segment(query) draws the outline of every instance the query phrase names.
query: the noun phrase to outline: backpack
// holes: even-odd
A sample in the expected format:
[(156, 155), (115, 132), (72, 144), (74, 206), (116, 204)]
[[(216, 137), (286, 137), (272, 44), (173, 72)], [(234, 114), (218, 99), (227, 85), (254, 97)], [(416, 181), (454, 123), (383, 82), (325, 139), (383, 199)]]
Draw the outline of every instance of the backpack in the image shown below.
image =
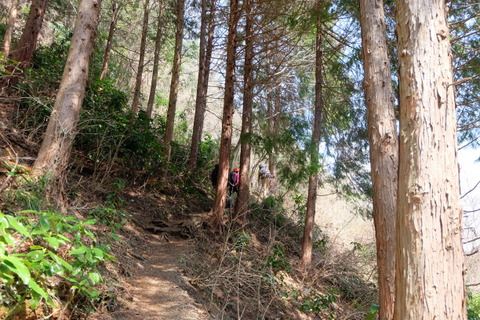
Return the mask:
[(228, 179), (228, 183), (233, 186), (236, 185), (236, 173), (233, 171), (229, 173)]
[(265, 166), (267, 165), (260, 165), (259, 177), (263, 179), (266, 178), (270, 177), (270, 173), (267, 167)]

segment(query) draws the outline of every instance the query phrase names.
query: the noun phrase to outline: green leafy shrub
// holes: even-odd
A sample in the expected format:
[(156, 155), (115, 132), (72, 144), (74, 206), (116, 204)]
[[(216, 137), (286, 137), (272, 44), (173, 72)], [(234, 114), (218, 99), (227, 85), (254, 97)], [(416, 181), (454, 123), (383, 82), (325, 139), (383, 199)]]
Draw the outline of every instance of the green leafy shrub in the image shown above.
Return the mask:
[[(313, 289), (310, 290), (306, 289), (300, 296), (295, 290), (292, 295), (295, 299), (295, 303), (298, 309), (303, 312), (312, 312), (319, 313), (323, 314), (324, 311), (329, 309), (333, 304), (336, 300), (336, 296), (332, 294), (326, 295), (322, 294), (317, 291)], [(329, 314), (330, 318), (334, 315), (330, 312)]]
[(280, 271), (287, 271), (291, 270), (291, 266), (290, 264), (286, 259), (285, 249), (282, 245), (278, 244), (273, 246), (271, 255), (267, 258), (267, 264), (273, 271), (275, 275)]
[(133, 114), (127, 104), (128, 100), (127, 95), (115, 88), (112, 79), (94, 81), (87, 89), (84, 105), (79, 125), (79, 133), (75, 141), (75, 148), (83, 153), (94, 164), (96, 171), (98, 165), (103, 165), (112, 161), (118, 161), (128, 168), (136, 170), (155, 170), (160, 166), (163, 150), (162, 139), (165, 127), (165, 121), (161, 117), (151, 120), (143, 111), (137, 115)]
[(467, 311), (468, 319), (471, 320), (480, 320), (480, 295), (470, 292), (468, 293), (467, 306)]
[(45, 130), (47, 122), (54, 105), (56, 93), (58, 89), (63, 72), (70, 45), (71, 33), (64, 31), (56, 30), (55, 35), (57, 40), (46, 46), (42, 46), (35, 50), (31, 63), (31, 67), (25, 70), (20, 82), (17, 86), (23, 97), (20, 101), (19, 111), (15, 120), (17, 124), (29, 138), (39, 143), (42, 135), (38, 130)]
[(24, 175), (20, 173), (15, 168), (10, 173), (10, 175), (15, 176), (14, 187), (6, 191), (2, 198), (3, 201), (2, 206), (2, 210), (9, 213), (16, 212), (14, 211), (29, 210), (44, 211), (50, 209), (51, 204), (48, 201), (46, 195), (50, 186), (53, 178), (45, 175), (41, 176), (34, 180), (31, 180)]
[(62, 298), (59, 293), (61, 287), (67, 287), (70, 293), (69, 302), (82, 298), (93, 302), (100, 299), (100, 295), (95, 286), (103, 281), (98, 268), (106, 261), (115, 259), (108, 253), (109, 247), (92, 245), (96, 240), (95, 235), (87, 227), (95, 221), (81, 221), (73, 217), (61, 215), (53, 212), (42, 212), (30, 210), (13, 215), (0, 213), (0, 303), (10, 309), (10, 315), (14, 313), (18, 306), (27, 301), (32, 309), (36, 309), (41, 303), (54, 307), (54, 300)]

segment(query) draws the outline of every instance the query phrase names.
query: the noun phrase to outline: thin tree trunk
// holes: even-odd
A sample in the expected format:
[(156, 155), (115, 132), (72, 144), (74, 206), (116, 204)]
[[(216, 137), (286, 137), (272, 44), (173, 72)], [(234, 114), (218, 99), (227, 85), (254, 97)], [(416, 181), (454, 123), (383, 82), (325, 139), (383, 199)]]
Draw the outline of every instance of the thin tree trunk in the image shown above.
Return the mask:
[(450, 37), (446, 17), (446, 2), (442, 0), (423, 1), (415, 0), (398, 0), (397, 5), (397, 33), (398, 37), (400, 105), (399, 111), (400, 127), (399, 179), (396, 226), (396, 290), (394, 318), (399, 320), (438, 319), (467, 319), (464, 279), (464, 254), (461, 241), (462, 225), (462, 211), (460, 203), (458, 171), (456, 154), (457, 150), (455, 107), (451, 57)]
[[(280, 90), (276, 87), (272, 90), (274, 90), (272, 103), (274, 104), (273, 109), (273, 113), (272, 117), (273, 121), (272, 130), (274, 136), (277, 136), (279, 131), (280, 123), (280, 113), (282, 108)], [(277, 174), (277, 165), (275, 159), (273, 156), (269, 158), (269, 168), (270, 174), (273, 176), (270, 178), (275, 178)], [(270, 189), (271, 188), (271, 184), (269, 184)], [(274, 190), (269, 190), (274, 192), (276, 191)], [(274, 152), (278, 152), (275, 149)], [(276, 60), (278, 60), (277, 57)]]
[(379, 320), (393, 320), (395, 284), (395, 219), (397, 195), (398, 173), (398, 143), (393, 90), (390, 73), (390, 64), (387, 44), (385, 19), (383, 7), (383, 0), (361, 0), (360, 5), (362, 34), (364, 75), (364, 87), (368, 118), (368, 126), (370, 149), (371, 174), (373, 185), (373, 214), (376, 234), (379, 306)]
[(3, 78), (0, 82), (0, 90), (3, 89), (15, 86), (18, 81), (18, 78), (22, 70), (29, 66), (37, 45), (38, 36), (41, 30), (48, 0), (32, 0), (29, 15), (20, 39), (15, 49), (13, 50), (11, 59), (16, 62), (17, 66), (10, 65), (7, 71), (10, 75)]
[(33, 0), (31, 4), (29, 15), (21, 37), (19, 42), (14, 50), (12, 59), (16, 61), (20, 62), (19, 67), (23, 69), (27, 67), (30, 63), (32, 57), (37, 45), (37, 41), (43, 22), (48, 0)]
[(152, 77), (150, 90), (149, 97), (147, 105), (147, 116), (152, 119), (154, 103), (156, 94), (156, 90), (158, 78), (158, 72), (160, 61), (160, 54), (161, 48), (164, 23), (164, 2), (159, 0), (159, 8), (157, 26), (157, 30), (155, 40), (154, 63), (152, 73)]
[(250, 164), (251, 146), (250, 135), (252, 130), (252, 126), (253, 92), (253, 75), (254, 39), (252, 30), (254, 9), (255, 5), (253, 0), (245, 0), (246, 15), (245, 34), (245, 51), (244, 74), (243, 107), (241, 139), (240, 170), (239, 188), (237, 200), (235, 204), (235, 219), (242, 223), (245, 222), (249, 204), (250, 188)]
[(171, 151), (171, 143), (173, 139), (174, 127), (178, 93), (179, 88), (180, 72), (183, 38), (184, 20), (185, 0), (177, 0), (177, 23), (175, 47), (171, 81), (168, 107), (166, 125), (164, 144), (165, 144), (165, 153), (164, 155), (166, 162), (170, 161)]
[(39, 176), (45, 174), (53, 175), (57, 180), (62, 179), (67, 168), (72, 146), (73, 140), (77, 132), (77, 124), (85, 91), (89, 67), (89, 63), (94, 44), (94, 40), (100, 9), (100, 1), (96, 0), (82, 0), (79, 7), (71, 44), (64, 71), (53, 109), (39, 153), (33, 167), (33, 176)]
[(112, 15), (110, 23), (109, 33), (107, 38), (107, 42), (102, 63), (102, 67), (100, 77), (100, 79), (104, 79), (106, 75), (108, 69), (108, 65), (110, 58), (111, 50), (113, 43), (113, 38), (115, 31), (118, 19), (119, 10), (121, 9), (121, 5), (117, 7), (117, 0), (113, 0), (112, 3)]
[(140, 105), (140, 100), (141, 88), (143, 76), (144, 62), (145, 58), (146, 44), (148, 30), (149, 14), (150, 10), (149, 5), (149, 0), (145, 0), (144, 5), (144, 15), (143, 19), (142, 32), (139, 56), (139, 61), (137, 71), (135, 86), (132, 102), (132, 106), (131, 109), (132, 113), (136, 113), (137, 109)]
[[(315, 105), (314, 120), (310, 153), (311, 169), (314, 171), (310, 174), (309, 181), (307, 199), (306, 218), (305, 222), (300, 263), (300, 270), (304, 272), (310, 267), (312, 259), (313, 236), (315, 224), (316, 203), (318, 182), (317, 178), (317, 174), (319, 163), (319, 145), (321, 134), (321, 129), (324, 104), (322, 92), (323, 86), (322, 68), (323, 62), (322, 37), (321, 19), (319, 14), (316, 24), (316, 52), (315, 75), (316, 80), (315, 85)], [(319, 0), (317, 9), (321, 10), (323, 1)]]
[(226, 199), (227, 182), (229, 169), (229, 162), (232, 133), (232, 122), (234, 106), (235, 62), (236, 64), (237, 30), (237, 26), (239, 18), (238, 0), (230, 0), (229, 31), (228, 30), (227, 53), (225, 83), (224, 106), (223, 110), (222, 127), (219, 156), (219, 169), (218, 182), (213, 210), (213, 229), (219, 231), (223, 223), (223, 217)]
[[(274, 115), (275, 109), (275, 88), (271, 85), (270, 89), (267, 94), (267, 108), (268, 130), (268, 134), (272, 136), (274, 135), (275, 123)], [(274, 154), (275, 150), (273, 149), (269, 150), (268, 157), (268, 168), (271, 174), (275, 167), (275, 156)], [(271, 57), (271, 58), (271, 61), (275, 58)], [(275, 64), (274, 60), (272, 63)]]
[(3, 49), (3, 55), (6, 59), (9, 56), (10, 52), (11, 43), (12, 35), (17, 15), (18, 10), (17, 9), (18, 4), (18, 0), (13, 0), (11, 6), (9, 10), (7, 25), (5, 32), (3, 46), (2, 51)]
[[(192, 132), (192, 139), (188, 164), (189, 171), (194, 171), (197, 165), (198, 154), (202, 136), (208, 89), (208, 83), (210, 68), (211, 55), (213, 43), (214, 19), (214, 12), (215, 2), (211, 1), (210, 14), (208, 12), (208, 0), (202, 0), (202, 15), (200, 39), (199, 58), (199, 68), (197, 86), (194, 122)], [(207, 37), (207, 28), (208, 30), (208, 40)]]

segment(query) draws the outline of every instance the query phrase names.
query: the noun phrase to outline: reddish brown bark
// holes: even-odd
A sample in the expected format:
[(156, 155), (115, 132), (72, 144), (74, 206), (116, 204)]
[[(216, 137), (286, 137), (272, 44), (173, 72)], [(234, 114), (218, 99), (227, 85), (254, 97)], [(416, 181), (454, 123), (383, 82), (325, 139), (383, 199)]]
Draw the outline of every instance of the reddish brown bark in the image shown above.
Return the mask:
[(133, 96), (131, 109), (132, 113), (136, 113), (140, 105), (141, 86), (142, 84), (144, 65), (146, 46), (147, 35), (148, 31), (149, 15), (150, 10), (149, 5), (149, 0), (145, 0), (144, 5), (144, 15), (143, 20), (141, 41), (140, 45), (139, 60), (136, 77), (134, 92)]
[(211, 59), (213, 47), (213, 39), (215, 23), (214, 19), (215, 13), (215, 5), (216, 1), (211, 1), (210, 10), (208, 14), (207, 0), (202, 0), (202, 22), (200, 40), (199, 69), (197, 87), (195, 112), (194, 121), (192, 132), (192, 139), (188, 164), (189, 170), (192, 171), (196, 169), (197, 164), (199, 148), (202, 136), (207, 98)]
[(368, 118), (371, 172), (373, 187), (373, 214), (376, 233), (379, 309), (379, 320), (393, 320), (395, 281), (395, 219), (397, 195), (398, 171), (398, 143), (393, 90), (390, 73), (390, 64), (388, 54), (385, 19), (383, 7), (383, 0), (361, 0), (360, 4), (362, 35), (364, 75), (364, 87)]
[(170, 159), (171, 153), (171, 143), (173, 140), (174, 127), (178, 93), (179, 87), (180, 74), (181, 58), (183, 42), (184, 17), (185, 5), (185, 0), (177, 0), (177, 20), (176, 35), (174, 57), (171, 82), (170, 87), (169, 102), (168, 107), (164, 142), (165, 146), (165, 159), (168, 163)]
[[(322, 40), (323, 42), (321, 23), (320, 17), (318, 17), (316, 28), (316, 52), (315, 75), (315, 103), (314, 120), (311, 144), (310, 157), (311, 166), (314, 171), (310, 174), (308, 187), (306, 217), (302, 245), (299, 269), (305, 272), (311, 265), (312, 258), (313, 236), (315, 224), (316, 204), (318, 182), (317, 177), (317, 173), (319, 162), (319, 146), (321, 135), (321, 129), (324, 106), (323, 93), (323, 78), (322, 73), (323, 59)], [(318, 0), (317, 9), (321, 9), (324, 0)]]
[(33, 176), (39, 176), (45, 174), (51, 175), (58, 180), (62, 178), (67, 168), (72, 146), (73, 140), (77, 132), (77, 124), (83, 100), (89, 67), (90, 56), (93, 50), (95, 33), (100, 9), (100, 1), (94, 0), (82, 0), (79, 7), (70, 49), (62, 78), (53, 109), (49, 121), (43, 142), (33, 168)]
[(237, 38), (237, 26), (239, 17), (238, 0), (230, 0), (229, 27), (227, 45), (227, 55), (225, 81), (225, 88), (222, 127), (220, 146), (219, 165), (219, 170), (218, 185), (213, 210), (213, 229), (219, 231), (223, 223), (223, 217), (226, 200), (226, 193), (229, 168), (229, 162), (232, 133), (232, 121), (234, 106), (234, 93), (235, 73)]
[(394, 319), (405, 320), (434, 319), (467, 320), (464, 278), (464, 254), (461, 240), (462, 220), (456, 152), (457, 146), (454, 92), (451, 58), (450, 38), (447, 20), (447, 8), (445, 0), (398, 0), (397, 5), (397, 26), (399, 65), (399, 110), (400, 130), (399, 177), (396, 228), (396, 289)]
[(245, 37), (244, 83), (243, 96), (243, 103), (242, 126), (241, 133), (240, 172), (240, 176), (238, 196), (235, 205), (235, 218), (238, 222), (242, 223), (246, 221), (246, 216), (248, 212), (250, 191), (250, 164), (251, 146), (250, 135), (252, 128), (253, 92), (253, 75), (252, 71), (253, 67), (254, 47), (253, 26), (253, 17), (255, 5), (253, 0), (245, 0), (246, 14)]

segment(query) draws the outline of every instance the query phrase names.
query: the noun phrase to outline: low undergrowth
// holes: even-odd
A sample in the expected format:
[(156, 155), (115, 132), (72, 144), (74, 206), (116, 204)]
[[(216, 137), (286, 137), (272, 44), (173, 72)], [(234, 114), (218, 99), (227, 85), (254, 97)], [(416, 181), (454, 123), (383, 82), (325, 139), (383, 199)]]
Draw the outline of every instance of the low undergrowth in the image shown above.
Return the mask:
[(301, 225), (297, 223), (298, 217), (289, 216), (277, 198), (268, 198), (260, 204), (253, 203), (249, 223), (243, 228), (230, 224), (224, 234), (215, 238), (205, 237), (198, 240), (198, 255), (186, 261), (186, 269), (192, 283), (203, 295), (204, 302), (219, 319), (364, 319), (375, 315), (376, 289), (368, 274), (359, 274), (360, 264), (370, 259), (356, 246), (348, 253), (336, 253), (334, 248), (329, 247), (327, 237), (319, 231), (316, 241), (320, 245), (315, 246), (313, 267), (304, 275), (296, 269), (299, 257), (302, 231)]

